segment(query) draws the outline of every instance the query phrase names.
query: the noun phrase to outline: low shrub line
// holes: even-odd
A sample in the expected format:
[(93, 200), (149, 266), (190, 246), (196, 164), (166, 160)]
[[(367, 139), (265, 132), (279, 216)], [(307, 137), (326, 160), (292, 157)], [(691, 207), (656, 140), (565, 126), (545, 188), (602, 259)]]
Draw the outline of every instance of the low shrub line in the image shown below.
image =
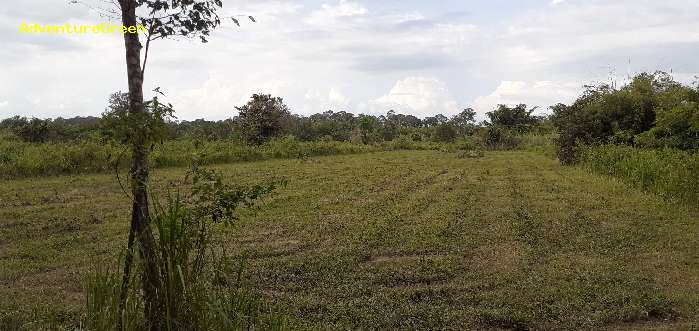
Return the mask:
[[(276, 139), (262, 145), (249, 145), (234, 141), (221, 140), (213, 141), (200, 141), (189, 139), (166, 141), (162, 144), (154, 146), (151, 156), (152, 167), (158, 168), (190, 165), (195, 158), (199, 164), (205, 165), (275, 159), (300, 158), (319, 156), (354, 154), (398, 150), (442, 150), (473, 149), (477, 146), (467, 141), (446, 144), (442, 143), (414, 141), (408, 137), (401, 136), (391, 141), (367, 145), (348, 142), (328, 141), (301, 142), (291, 137)], [(91, 141), (60, 143), (28, 143), (15, 140), (0, 140), (0, 179), (8, 179), (66, 174), (101, 173), (112, 171), (115, 163), (122, 169), (127, 169), (128, 154), (122, 145)]]

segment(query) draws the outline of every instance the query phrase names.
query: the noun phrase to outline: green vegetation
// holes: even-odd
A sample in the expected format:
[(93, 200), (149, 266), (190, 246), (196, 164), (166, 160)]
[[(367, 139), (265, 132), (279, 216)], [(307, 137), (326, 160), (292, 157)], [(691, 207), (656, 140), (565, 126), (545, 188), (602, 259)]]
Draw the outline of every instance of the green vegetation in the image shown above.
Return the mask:
[[(233, 140), (223, 140), (205, 141), (190, 139), (168, 140), (161, 144), (155, 145), (151, 157), (152, 167), (158, 168), (190, 165), (195, 160), (204, 165), (258, 160), (351, 154), (403, 149), (428, 150), (476, 148), (459, 143), (445, 145), (439, 143), (416, 141), (402, 136), (393, 141), (383, 142), (375, 144), (356, 144), (349, 142), (327, 141), (301, 142), (291, 136), (274, 140), (259, 146), (246, 144)], [(1, 179), (49, 175), (112, 172), (115, 166), (126, 170), (126, 149), (117, 143), (103, 143), (92, 141), (56, 142), (39, 144), (23, 142), (11, 136), (0, 136), (0, 175)]]
[(699, 189), (697, 185), (699, 174), (699, 156), (695, 153), (699, 148), (699, 90), (695, 87), (684, 85), (675, 81), (669, 74), (658, 72), (653, 74), (643, 73), (638, 75), (626, 86), (604, 85), (590, 87), (570, 106), (560, 104), (552, 107), (554, 113), (551, 119), (561, 135), (557, 140), (557, 155), (562, 164), (581, 163), (595, 172), (620, 178), (641, 189), (656, 193), (664, 197), (694, 204), (699, 200)]
[[(90, 330), (143, 330), (150, 326), (145, 314), (149, 303), (163, 308), (163, 330), (225, 330), (262, 328), (268, 330), (284, 329), (286, 323), (283, 317), (268, 313), (263, 305), (253, 296), (240, 287), (241, 265), (235, 266), (223, 249), (221, 254), (212, 241), (215, 237), (212, 228), (218, 224), (229, 225), (236, 221), (239, 207), (252, 206), (259, 198), (272, 192), (285, 181), (276, 181), (264, 186), (240, 187), (225, 183), (218, 172), (194, 166), (182, 181), (168, 188), (167, 200), (154, 203), (153, 223), (157, 233), (156, 240), (160, 274), (162, 278), (154, 301), (146, 302), (140, 292), (143, 287), (140, 268), (145, 261), (135, 261), (132, 254), (127, 255), (126, 271), (122, 279), (120, 272), (112, 272), (100, 266), (87, 275), (85, 327)], [(135, 249), (133, 237), (130, 233), (128, 251)]]
[[(699, 92), (661, 73), (638, 75), (628, 86), (593, 86), (571, 105), (555, 105), (551, 118), (538, 117), (525, 105), (500, 105), (478, 126), (470, 108), (451, 118), (441, 115), (422, 119), (389, 111), (384, 117), (331, 111), (306, 117), (292, 115), (281, 99), (259, 94), (239, 110), (241, 115), (224, 121), (173, 122), (172, 108), (154, 99), (145, 103), (146, 112), (137, 118), (128, 111), (128, 95), (116, 92), (102, 118), (45, 120), (14, 117), (0, 122), (0, 179), (12, 190), (0, 193), (0, 243), (0, 281), (7, 285), (0, 292), (0, 330), (57, 328), (113, 329), (119, 320), (127, 330), (141, 329), (149, 325), (147, 302), (155, 303), (167, 319), (164, 329), (365, 329), (369, 328), (544, 329), (688, 329), (699, 321), (699, 297), (690, 281), (699, 270), (695, 252), (699, 246), (696, 202), (699, 198)], [(131, 286), (124, 290), (120, 265), (129, 200), (110, 172), (127, 169), (125, 145), (133, 144), (136, 138), (146, 141), (152, 167), (158, 169), (148, 190), (155, 196), (153, 221), (161, 281), (155, 295), (145, 300), (141, 276), (146, 263), (133, 263), (134, 273), (124, 272)], [(214, 165), (227, 179), (195, 166), (188, 189), (175, 184), (183, 166)], [(288, 179), (290, 188), (255, 202), (271, 189), (258, 184), (281, 176)], [(140, 138), (133, 135), (134, 127), (146, 123)], [(21, 179), (62, 173), (63, 177)], [(238, 211), (239, 204), (254, 208)], [(561, 166), (579, 163), (583, 168)]]
[[(230, 287), (241, 289), (262, 321), (285, 319), (291, 329), (453, 328), (458, 329), (690, 329), (699, 315), (699, 297), (694, 280), (699, 271), (696, 253), (699, 248), (699, 211), (676, 204), (575, 167), (562, 167), (555, 160), (533, 151), (487, 151), (483, 157), (463, 158), (456, 152), (428, 151), (392, 151), (357, 155), (263, 161), (216, 166), (228, 182), (251, 185), (284, 176), (289, 186), (264, 199), (260, 209), (241, 210), (240, 220), (231, 226), (214, 225), (214, 237), (233, 259), (233, 267), (246, 260), (246, 266), (226, 272), (234, 280), (242, 269), (241, 282)], [(95, 174), (4, 181), (0, 197), (0, 255), (0, 319), (0, 329), (36, 329), (54, 324), (74, 328), (85, 319), (83, 280), (95, 262), (116, 259), (126, 240), (129, 201), (111, 174)], [(155, 169), (152, 186), (155, 196), (164, 197), (170, 183), (183, 175), (183, 169)]]
[(578, 145), (596, 145), (608, 143), (646, 148), (676, 148), (686, 150), (693, 150), (699, 148), (699, 89), (675, 82), (669, 74), (659, 72), (654, 74), (643, 73), (634, 77), (631, 83), (620, 88), (606, 84), (591, 87), (569, 107), (561, 104), (551, 107), (554, 112), (552, 120), (560, 132), (558, 156), (562, 163), (567, 164), (578, 163), (580, 156)]
[(643, 190), (656, 193), (669, 199), (674, 199), (693, 204), (699, 201), (699, 154), (670, 149), (638, 149), (626, 146), (604, 145), (606, 146), (588, 147), (582, 153), (582, 163), (590, 169), (596, 172), (617, 177)]

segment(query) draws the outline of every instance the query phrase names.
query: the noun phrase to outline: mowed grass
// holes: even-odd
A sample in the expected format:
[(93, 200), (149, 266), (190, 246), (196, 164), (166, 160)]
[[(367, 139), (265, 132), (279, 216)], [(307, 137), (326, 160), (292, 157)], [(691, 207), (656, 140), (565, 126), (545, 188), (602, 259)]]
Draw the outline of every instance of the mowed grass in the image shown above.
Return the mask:
[[(699, 323), (699, 211), (636, 190), (608, 177), (594, 175), (580, 168), (562, 167), (556, 161), (534, 152), (491, 152), (482, 158), (462, 159), (455, 154), (435, 151), (406, 151), (292, 160), (278, 160), (218, 166), (232, 182), (253, 183), (280, 176), (288, 178), (288, 186), (267, 198), (257, 211), (246, 211), (234, 226), (220, 229), (220, 239), (234, 256), (247, 256), (246, 279), (247, 285), (289, 317), (292, 328), (327, 329), (445, 328), (450, 329), (690, 329)], [(118, 255), (125, 244), (129, 201), (112, 175), (91, 175), (5, 181), (0, 192), (0, 309), (6, 321), (50, 320), (69, 325), (79, 319), (82, 298), (81, 275), (90, 265)], [(153, 185), (155, 193), (183, 174), (184, 169), (156, 170)], [(43, 322), (24, 325), (28, 330)]]

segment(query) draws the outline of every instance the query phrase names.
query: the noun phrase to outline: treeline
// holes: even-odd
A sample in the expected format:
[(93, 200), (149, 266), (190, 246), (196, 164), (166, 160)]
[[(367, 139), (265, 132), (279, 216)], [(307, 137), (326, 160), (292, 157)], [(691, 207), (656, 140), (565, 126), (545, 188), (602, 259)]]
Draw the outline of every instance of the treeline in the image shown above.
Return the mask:
[[(247, 104), (235, 108), (238, 115), (219, 121), (209, 121), (202, 119), (191, 121), (177, 121), (172, 118), (164, 117), (159, 120), (165, 131), (164, 140), (185, 139), (191, 138), (204, 141), (227, 140), (239, 140), (248, 144), (259, 145), (277, 137), (293, 136), (300, 141), (335, 141), (368, 144), (390, 141), (404, 135), (415, 141), (450, 142), (473, 135), (482, 135), (484, 142), (493, 145), (510, 145), (514, 143), (514, 133), (546, 128), (550, 129), (545, 118), (532, 115), (533, 109), (528, 109), (525, 104), (512, 107), (501, 105), (488, 115), (489, 121), (476, 123), (475, 110), (468, 108), (456, 115), (450, 117), (440, 114), (422, 119), (415, 116), (397, 113), (392, 110), (383, 115), (378, 116), (361, 114), (357, 115), (344, 111), (328, 111), (308, 116), (292, 114), (281, 98), (263, 94), (255, 94)], [(48, 119), (26, 118), (17, 116), (0, 121), (0, 129), (11, 132), (24, 142), (38, 143), (49, 142), (63, 142), (81, 140), (96, 140), (101, 141), (118, 140), (118, 123), (127, 117), (128, 109), (127, 94), (118, 92), (110, 97), (108, 106), (102, 117), (84, 117)]]
[(329, 111), (305, 117), (292, 114), (281, 98), (261, 94), (253, 96), (247, 104), (236, 108), (237, 116), (221, 121), (174, 121), (172, 107), (155, 99), (146, 102), (146, 118), (131, 118), (125, 93), (114, 93), (102, 117), (43, 119), (15, 117), (0, 121), (0, 179), (33, 176), (111, 171), (125, 168), (124, 157), (132, 135), (130, 121), (147, 124), (160, 142), (152, 146), (151, 158), (153, 167), (186, 166), (195, 161), (201, 164), (211, 164), (279, 158), (291, 158), (397, 150), (424, 150), (459, 151), (465, 157), (482, 156), (481, 149), (514, 149), (522, 143), (522, 133), (550, 132), (552, 128), (550, 121), (543, 117), (533, 115), (534, 109), (522, 104), (512, 107), (501, 105), (488, 114), (488, 120), (476, 124), (475, 111), (467, 109), (454, 116), (437, 115), (423, 119), (390, 111), (385, 115), (377, 116)]

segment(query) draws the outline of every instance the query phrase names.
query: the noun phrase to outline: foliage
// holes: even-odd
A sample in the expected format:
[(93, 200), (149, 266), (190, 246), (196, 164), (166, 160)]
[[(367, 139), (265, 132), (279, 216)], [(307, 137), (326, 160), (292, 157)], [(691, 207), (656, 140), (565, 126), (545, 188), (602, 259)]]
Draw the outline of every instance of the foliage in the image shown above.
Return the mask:
[(661, 71), (653, 74), (643, 73), (633, 78), (630, 84), (617, 88), (613, 85), (604, 84), (597, 86), (591, 86), (570, 106), (559, 104), (552, 107), (553, 112), (552, 121), (560, 132), (558, 157), (563, 164), (571, 164), (579, 161), (580, 145), (603, 144), (611, 144), (645, 147), (668, 147), (686, 149), (695, 149), (699, 144), (699, 124), (697, 106), (699, 99), (699, 91), (691, 87), (683, 85), (673, 80), (671, 76)]
[(361, 136), (361, 140), (363, 144), (371, 143), (377, 141), (377, 135), (375, 134), (378, 126), (378, 121), (373, 117), (364, 115), (359, 117), (359, 128)]
[(433, 140), (437, 142), (454, 142), (457, 136), (457, 131), (454, 126), (448, 123), (440, 124), (435, 127), (434, 133)]
[(308, 117), (297, 117), (295, 120), (299, 123), (296, 124), (295, 133), (298, 138), (303, 141), (310, 141), (319, 140), (323, 137), (329, 136), (336, 141), (350, 141), (352, 132), (356, 125), (357, 120), (353, 114), (342, 111), (339, 112), (327, 111), (326, 112), (312, 115)]
[[(444, 144), (416, 141), (406, 136), (407, 144), (400, 141), (370, 144), (330, 141), (304, 142), (299, 141), (292, 136), (277, 138), (258, 146), (252, 146), (233, 140), (202, 141), (194, 139), (167, 140), (162, 144), (154, 144), (151, 156), (151, 164), (153, 168), (184, 166), (196, 161), (204, 165), (284, 158), (303, 158), (321, 156), (365, 153), (396, 149), (396, 146), (403, 146), (398, 149), (437, 150), (443, 148)], [(12, 136), (0, 137), (0, 179), (68, 174), (110, 172), (115, 166), (121, 169), (126, 168), (123, 157), (125, 151), (123, 147), (113, 141), (101, 142), (92, 140), (64, 143), (31, 144), (13, 140)]]
[[(242, 263), (236, 271), (227, 256), (219, 254), (213, 246), (214, 225), (219, 224), (229, 224), (237, 218), (236, 210), (241, 206), (251, 207), (261, 197), (286, 184), (285, 180), (278, 180), (266, 185), (257, 185), (249, 187), (238, 187), (225, 183), (220, 173), (194, 165), (181, 184), (170, 188), (165, 204), (155, 203), (153, 222), (158, 232), (157, 242), (163, 280), (158, 290), (161, 306), (165, 308), (165, 330), (229, 330), (235, 328), (262, 328), (279, 329), (284, 327), (285, 322), (281, 317), (269, 316), (254, 297), (240, 289)], [(88, 277), (87, 320), (89, 329), (113, 330), (117, 319), (122, 318), (127, 330), (139, 330), (146, 326), (139, 307), (144, 305), (138, 289), (141, 284), (134, 278), (123, 317), (118, 316), (119, 276), (99, 268)]]
[(31, 120), (27, 121), (20, 125), (14, 128), (15, 133), (23, 140), (27, 142), (41, 143), (46, 141), (48, 139), (49, 131), (49, 121), (43, 120), (36, 118), (32, 118)]
[[(148, 31), (148, 40), (152, 40), (171, 37), (172, 36), (195, 37), (199, 37), (202, 42), (206, 43), (211, 31), (222, 23), (217, 11), (222, 7), (223, 3), (221, 0), (135, 0), (136, 7), (149, 15), (143, 15), (138, 18), (141, 25), (147, 27)], [(240, 25), (238, 19), (232, 18), (236, 25)], [(254, 22), (254, 18), (250, 15), (249, 19)]]
[(162, 143), (168, 136), (169, 129), (168, 122), (174, 119), (174, 111), (171, 104), (162, 104), (156, 97), (144, 103), (145, 108), (145, 112), (134, 113), (129, 111), (128, 93), (116, 92), (110, 98), (109, 106), (102, 116), (102, 124), (105, 135), (118, 142), (130, 146), (138, 142), (146, 143), (146, 147), (150, 147), (156, 143)]
[(457, 131), (457, 136), (464, 137), (472, 134), (476, 127), (475, 125), (476, 119), (475, 120), (476, 112), (471, 108), (467, 108), (458, 114), (453, 116), (450, 121), (451, 125), (455, 127)]
[(521, 140), (516, 131), (504, 127), (492, 125), (480, 130), (479, 134), (480, 140), (484, 147), (491, 150), (503, 150), (514, 149), (518, 147), (521, 141)]
[(99, 118), (93, 117), (76, 117), (69, 119), (60, 118), (52, 119), (40, 119), (36, 118), (28, 119), (24, 117), (16, 116), (14, 117), (5, 119), (0, 122), (0, 129), (4, 129), (12, 133), (25, 142), (42, 143), (52, 141), (71, 141), (89, 139), (90, 137), (99, 135)]
[(522, 133), (530, 130), (534, 126), (542, 121), (542, 118), (532, 115), (536, 108), (528, 109), (526, 104), (519, 104), (513, 107), (501, 104), (494, 110), (487, 113), (489, 119), (488, 126), (498, 126), (510, 130)]
[(603, 145), (582, 147), (581, 160), (584, 166), (595, 172), (619, 178), (643, 190), (655, 193), (667, 198), (694, 204), (699, 199), (699, 154), (672, 149), (657, 149), (653, 150), (632, 148), (628, 146)]
[(282, 98), (272, 96), (268, 94), (254, 94), (249, 102), (245, 106), (235, 108), (239, 111), (239, 124), (242, 136), (248, 143), (255, 144), (261, 144), (275, 137), (282, 135), (285, 129), (283, 125), (285, 120), (291, 116), (287, 106), (284, 103)]
[(655, 127), (636, 136), (635, 141), (636, 145), (641, 147), (656, 148), (668, 147), (684, 150), (699, 150), (699, 102), (689, 101), (680, 104), (670, 109), (659, 112), (656, 120)]

